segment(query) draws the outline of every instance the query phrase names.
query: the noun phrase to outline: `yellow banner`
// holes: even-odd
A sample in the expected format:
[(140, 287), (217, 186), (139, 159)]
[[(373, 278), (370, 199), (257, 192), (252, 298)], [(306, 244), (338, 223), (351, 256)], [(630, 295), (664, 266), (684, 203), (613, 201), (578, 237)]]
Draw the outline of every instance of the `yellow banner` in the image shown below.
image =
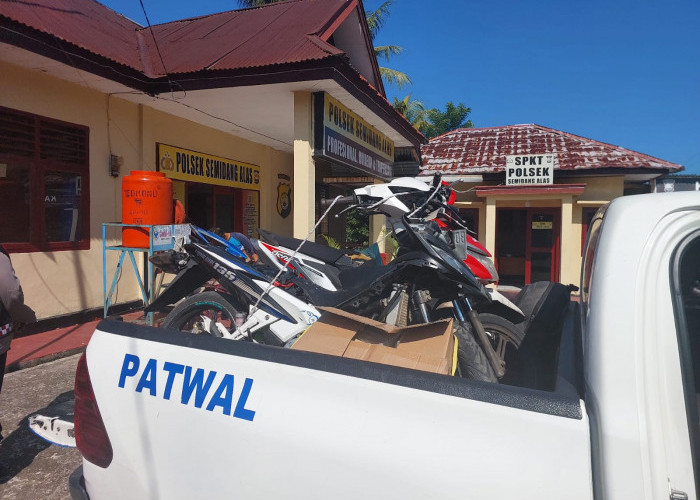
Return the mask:
[(325, 93), (324, 114), (324, 126), (329, 128), (365, 147), (393, 163), (394, 158), (394, 144), (392, 140), (368, 123), (358, 115), (347, 108), (331, 96)]
[(158, 170), (165, 174), (168, 178), (186, 181), (203, 183), (247, 189), (260, 190), (260, 167), (255, 165), (167, 145), (158, 142), (157, 149)]

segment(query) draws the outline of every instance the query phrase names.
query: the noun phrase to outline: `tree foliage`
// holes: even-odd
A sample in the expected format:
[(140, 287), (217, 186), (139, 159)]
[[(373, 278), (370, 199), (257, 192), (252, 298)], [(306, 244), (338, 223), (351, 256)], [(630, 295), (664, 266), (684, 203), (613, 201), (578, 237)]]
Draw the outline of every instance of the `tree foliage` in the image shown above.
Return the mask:
[(353, 248), (363, 248), (368, 246), (369, 242), (369, 215), (361, 213), (356, 210), (352, 210), (347, 213), (346, 220), (346, 246)]
[(399, 112), (417, 129), (427, 137), (431, 138), (459, 128), (468, 128), (473, 127), (472, 121), (467, 119), (471, 112), (471, 108), (466, 107), (462, 102), (457, 105), (450, 101), (446, 105), (444, 112), (436, 108), (426, 110), (422, 102), (418, 100), (414, 100), (410, 94), (401, 99), (394, 97), (393, 102), (394, 108)]
[(424, 130), (431, 124), (428, 120), (428, 112), (421, 101), (412, 99), (412, 95), (410, 94), (401, 99), (394, 97), (393, 102), (393, 107), (407, 119), (414, 127), (420, 131)]
[(393, 0), (387, 0), (378, 7), (378, 8), (371, 12), (365, 11), (370, 38), (373, 43), (377, 35), (388, 19), (390, 12), (390, 8), (393, 3)]
[(472, 109), (467, 107), (462, 102), (455, 106), (451, 101), (446, 104), (445, 111), (434, 108), (427, 111), (427, 117), (429, 122), (428, 126), (421, 130), (427, 138), (431, 138), (459, 128), (469, 128), (473, 127), (472, 121), (467, 119)]
[[(390, 12), (390, 8), (394, 0), (385, 0), (378, 8), (373, 11), (365, 11), (370, 38), (373, 43), (378, 33), (385, 24), (388, 19)], [(400, 89), (411, 84), (411, 80), (405, 73), (392, 69), (381, 66), (379, 67), (380, 75), (387, 84), (394, 85)], [(401, 54), (404, 48), (394, 45), (384, 45), (382, 46), (374, 46), (375, 57), (379, 60), (389, 62), (391, 57)]]
[[(467, 119), (472, 110), (461, 103), (454, 105), (451, 101), (447, 103), (444, 112), (436, 108), (426, 110), (422, 102), (413, 99), (410, 94), (402, 99), (394, 97), (393, 106), (406, 117), (411, 124), (429, 138), (437, 136), (458, 128), (466, 128), (473, 127), (472, 121)], [(394, 0), (385, 0), (377, 9), (365, 12), (370, 39), (373, 43), (379, 32), (386, 23)], [(403, 72), (380, 66), (380, 74), (385, 83), (395, 86), (400, 89), (411, 84), (410, 78)], [(389, 62), (391, 58), (402, 53), (403, 48), (395, 45), (374, 46), (375, 57), (380, 61)], [(278, 2), (283, 0), (237, 0), (239, 5), (244, 8), (257, 7)]]

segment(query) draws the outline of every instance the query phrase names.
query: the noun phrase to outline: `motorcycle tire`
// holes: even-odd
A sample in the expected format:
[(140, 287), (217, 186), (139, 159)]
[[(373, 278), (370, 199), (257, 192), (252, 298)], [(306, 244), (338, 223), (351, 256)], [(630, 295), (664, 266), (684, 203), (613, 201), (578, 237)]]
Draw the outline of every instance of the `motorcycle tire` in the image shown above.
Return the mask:
[[(494, 350), (499, 358), (507, 363), (509, 358), (511, 358), (519, 348), (524, 338), (525, 333), (519, 326), (500, 316), (488, 313), (480, 313), (479, 317), (485, 330), (490, 338)], [(506, 370), (508, 366), (506, 363)]]
[[(212, 291), (206, 291), (189, 297), (179, 303), (175, 307), (166, 317), (161, 326), (183, 332), (212, 335), (218, 337), (223, 337), (222, 333), (216, 325), (218, 323), (231, 331), (236, 314), (240, 311), (231, 304), (222, 294)], [(206, 328), (205, 316), (210, 320), (209, 328)]]
[(483, 350), (475, 338), (473, 332), (473, 326), (469, 323), (465, 322), (459, 324), (455, 332), (458, 343), (457, 357), (459, 372), (463, 378), (471, 379), (489, 382), (499, 382)]
[[(524, 338), (525, 333), (521, 327), (502, 317), (491, 313), (479, 313), (479, 317), (485, 330), (490, 338), (494, 349), (499, 358), (506, 363), (509, 361), (506, 359), (514, 357)], [(434, 319), (441, 319), (453, 317), (452, 307), (444, 307), (436, 310), (433, 314)]]

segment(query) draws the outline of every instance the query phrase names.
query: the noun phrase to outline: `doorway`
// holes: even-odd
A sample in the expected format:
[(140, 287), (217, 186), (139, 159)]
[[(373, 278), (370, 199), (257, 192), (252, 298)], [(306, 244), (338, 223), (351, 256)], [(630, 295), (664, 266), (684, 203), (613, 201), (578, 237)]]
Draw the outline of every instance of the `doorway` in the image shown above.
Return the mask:
[(558, 281), (560, 264), (560, 210), (556, 208), (542, 208), (508, 209), (497, 209), (496, 248), (496, 262), (501, 284), (521, 287), (526, 284), (538, 281)]
[(257, 229), (259, 225), (259, 193), (255, 191), (238, 189), (199, 183), (186, 183), (186, 210), (188, 219), (194, 224), (205, 229), (216, 227), (223, 232), (240, 232), (252, 237), (257, 236)]

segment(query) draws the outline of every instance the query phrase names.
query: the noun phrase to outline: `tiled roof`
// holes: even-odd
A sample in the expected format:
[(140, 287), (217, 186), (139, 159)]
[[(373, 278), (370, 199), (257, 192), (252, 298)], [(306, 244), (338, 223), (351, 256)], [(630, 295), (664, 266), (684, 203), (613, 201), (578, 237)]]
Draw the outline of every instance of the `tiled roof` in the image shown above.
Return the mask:
[(29, 2), (0, 1), (0, 17), (4, 17), (141, 72), (150, 77), (165, 75), (160, 55), (169, 74), (187, 73), (208, 70), (250, 68), (323, 59), (344, 53), (326, 41), (332, 33), (330, 27), (357, 6), (356, 0), (290, 0), (263, 7), (231, 11), (152, 26), (158, 44), (156, 48), (151, 32), (108, 8), (92, 0), (33, 0)]
[(609, 169), (660, 169), (672, 172), (682, 170), (683, 166), (620, 147), (534, 124), (524, 124), (499, 127), (458, 129), (434, 138), (421, 148), (422, 164), (420, 175), (431, 175), (435, 173), (450, 174), (486, 174), (502, 172), (505, 168), (507, 155), (556, 153), (555, 169), (566, 170)]

